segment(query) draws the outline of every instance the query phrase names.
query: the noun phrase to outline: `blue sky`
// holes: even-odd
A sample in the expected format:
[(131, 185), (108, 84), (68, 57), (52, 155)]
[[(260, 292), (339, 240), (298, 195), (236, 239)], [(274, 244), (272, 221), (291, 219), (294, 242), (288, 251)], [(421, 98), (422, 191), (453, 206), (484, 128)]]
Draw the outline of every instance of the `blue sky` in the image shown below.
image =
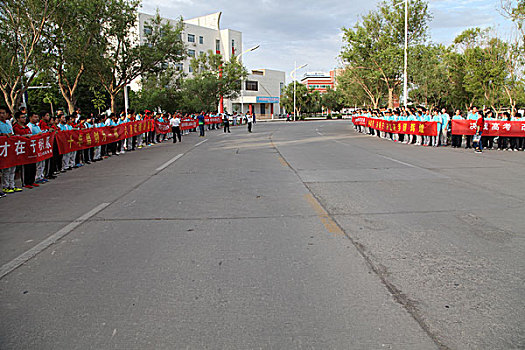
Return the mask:
[[(143, 0), (142, 11), (153, 14), (158, 7), (162, 17), (175, 18), (181, 16), (186, 19), (216, 12), (222, 11), (221, 28), (230, 28), (243, 32), (243, 44), (245, 49), (260, 44), (260, 48), (242, 57), (248, 69), (264, 68), (282, 70), (288, 73), (293, 69), (295, 60), (298, 65), (308, 62), (308, 67), (303, 71), (328, 71), (341, 64), (337, 60), (341, 47), (341, 28), (354, 26), (359, 17), (376, 8), (379, 1), (349, 0), (345, 1), (335, 0), (279, 0), (228, 0)], [(438, 43), (450, 44), (456, 35), (470, 27), (494, 27), (499, 36), (508, 37), (512, 30), (512, 23), (501, 15), (500, 0), (431, 0), (429, 6), (433, 19), (430, 25), (431, 41)]]

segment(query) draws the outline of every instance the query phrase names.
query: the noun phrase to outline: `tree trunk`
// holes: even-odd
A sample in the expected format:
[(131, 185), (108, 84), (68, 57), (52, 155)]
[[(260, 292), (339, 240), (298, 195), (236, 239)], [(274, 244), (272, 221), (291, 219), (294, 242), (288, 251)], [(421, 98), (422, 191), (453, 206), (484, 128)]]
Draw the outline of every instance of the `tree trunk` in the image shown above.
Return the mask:
[(71, 98), (67, 98), (66, 100), (68, 107), (68, 111), (71, 116), (75, 111), (75, 105)]
[(116, 98), (117, 93), (110, 93), (111, 107), (111, 112), (116, 114), (117, 113)]
[(392, 88), (388, 88), (388, 107), (389, 109), (393, 109), (394, 108), (393, 99), (393, 95), (394, 89)]

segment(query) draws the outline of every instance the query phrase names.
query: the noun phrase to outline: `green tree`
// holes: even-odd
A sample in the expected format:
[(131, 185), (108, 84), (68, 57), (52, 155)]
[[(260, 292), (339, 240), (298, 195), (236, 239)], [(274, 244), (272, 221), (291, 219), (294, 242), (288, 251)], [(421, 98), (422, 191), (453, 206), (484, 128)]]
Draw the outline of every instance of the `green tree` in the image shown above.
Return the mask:
[(330, 110), (330, 114), (334, 111), (340, 111), (344, 106), (344, 97), (341, 91), (339, 90), (328, 89), (327, 92), (322, 95), (322, 105)]
[[(380, 85), (364, 84), (360, 84), (359, 76), (357, 76), (352, 72), (347, 69), (345, 69), (341, 75), (336, 78), (339, 86), (339, 90), (343, 97), (345, 106), (362, 106), (364, 107), (368, 105), (377, 108), (380, 103), (382, 98)], [(367, 87), (369, 86), (374, 90), (367, 94)]]
[(211, 50), (192, 59), (191, 63), (191, 67), (193, 71), (193, 77), (185, 79), (182, 85), (183, 105), (184, 109), (189, 112), (197, 112), (203, 110), (209, 112), (216, 111), (221, 97), (230, 99), (234, 99), (238, 97), (240, 93), (240, 81), (247, 76), (247, 72), (243, 65), (234, 57), (225, 62), (222, 56), (214, 53)]
[(473, 102), (482, 105), (487, 105), (496, 110), (500, 109), (504, 103), (505, 85), (507, 84), (508, 72), (505, 57), (509, 49), (508, 44), (497, 38), (493, 38), (488, 35), (488, 31), (483, 31), (477, 28), (467, 30), (456, 37), (454, 44), (463, 56), (464, 72), (464, 89), (473, 96)]
[(105, 54), (103, 63), (94, 67), (96, 73), (102, 85), (110, 95), (111, 107), (112, 112), (117, 112), (117, 105), (116, 98), (125, 86), (141, 76), (162, 71), (182, 60), (185, 55), (184, 45), (182, 38), (183, 23), (181, 18), (174, 27), (168, 22), (162, 21), (159, 13), (147, 24), (152, 31), (146, 35), (145, 42), (137, 44), (135, 36), (130, 35), (136, 24), (138, 8), (140, 4), (140, 0), (109, 0), (105, 2), (107, 15), (103, 27), (102, 36), (105, 40)]
[[(388, 98), (388, 106), (392, 109), (394, 95), (399, 89), (403, 72), (404, 24), (404, 6), (395, 6), (396, 0), (382, 2), (377, 10), (369, 12), (352, 28), (343, 28), (344, 44), (340, 55), (347, 67), (346, 72), (356, 84), (360, 85), (368, 96), (372, 105), (376, 107), (382, 95), (386, 94)], [(427, 39), (428, 23), (431, 17), (428, 11), (428, 3), (424, 0), (415, 0), (410, 2), (408, 14), (408, 37), (410, 46), (423, 43)]]
[(1, 0), (0, 5), (0, 90), (9, 109), (14, 113), (20, 106), (22, 97), (37, 75), (44, 70), (48, 62), (45, 53), (47, 49), (44, 43), (43, 37), (48, 21), (56, 11), (61, 2), (57, 0)]
[(448, 70), (447, 61), (448, 49), (442, 45), (416, 45), (411, 50), (410, 60), (417, 63), (409, 66), (409, 77), (412, 84), (412, 88), (410, 92), (411, 100), (417, 103), (431, 108), (435, 106), (443, 106), (447, 100), (448, 92)]
[(172, 112), (180, 109), (182, 100), (180, 95), (182, 95), (181, 88), (182, 76), (172, 67), (170, 67), (164, 71), (157, 74), (151, 74), (144, 76), (141, 82), (141, 90), (130, 96), (131, 107), (137, 110), (152, 109)]
[[(318, 98), (315, 94), (313, 89), (308, 89), (306, 85), (300, 83), (296, 83), (295, 90), (295, 103), (298, 117), (303, 112), (314, 112), (320, 110), (320, 103), (318, 110), (315, 109), (316, 107), (315, 103)], [(294, 86), (293, 82), (283, 88), (280, 99), (282, 104), (287, 111), (294, 111)]]
[(69, 113), (73, 113), (75, 108), (77, 91), (82, 76), (87, 72), (91, 72), (93, 67), (100, 65), (103, 54), (103, 39), (101, 35), (103, 30), (103, 19), (107, 17), (105, 0), (70, 0), (61, 2), (61, 5), (51, 18), (48, 32), (46, 37), (50, 47), (49, 52), (52, 70), (63, 97), (67, 104)]
[(98, 114), (101, 114), (101, 110), (105, 109), (107, 107), (106, 102), (106, 98), (105, 94), (95, 87), (93, 86), (89, 88), (93, 96), (91, 100), (93, 107), (97, 110)]

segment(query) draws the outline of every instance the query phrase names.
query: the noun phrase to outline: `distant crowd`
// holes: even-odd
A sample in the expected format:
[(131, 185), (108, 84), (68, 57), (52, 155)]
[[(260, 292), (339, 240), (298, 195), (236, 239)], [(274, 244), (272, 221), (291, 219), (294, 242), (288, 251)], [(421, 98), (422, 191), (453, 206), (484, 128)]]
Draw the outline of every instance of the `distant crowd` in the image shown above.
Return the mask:
[[(170, 131), (166, 133), (158, 133), (154, 130), (115, 142), (64, 154), (60, 154), (56, 142), (53, 146), (53, 156), (46, 160), (31, 164), (1, 169), (2, 177), (2, 189), (0, 197), (28, 189), (36, 188), (56, 178), (61, 174), (89, 164), (147, 147), (170, 140), (174, 143), (182, 141), (182, 135), (199, 130), (199, 136), (204, 137), (206, 128), (205, 121), (208, 117), (217, 115), (202, 112), (198, 114), (164, 113), (154, 113), (147, 110), (142, 113), (136, 113), (132, 110), (118, 114), (84, 115), (78, 109), (70, 116), (59, 110), (54, 117), (49, 112), (29, 112), (23, 107), (12, 116), (7, 108), (0, 107), (0, 136), (20, 136), (27, 137), (44, 133), (114, 126), (125, 123), (142, 120), (153, 120), (160, 123), (169, 124)], [(218, 129), (222, 125), (225, 132), (230, 132), (230, 125), (246, 124), (250, 133), (256, 117), (248, 113), (244, 115), (236, 113), (232, 115), (220, 114), (221, 125), (211, 124), (207, 125), (208, 130)], [(181, 121), (189, 119), (194, 120), (196, 127), (188, 130), (181, 130)], [(20, 179), (19, 185), (15, 182), (15, 178)]]
[[(355, 129), (360, 132), (401, 143), (436, 147), (449, 145), (453, 148), (465, 147), (466, 149), (475, 148), (478, 153), (485, 149), (513, 151), (525, 151), (525, 137), (505, 137), (483, 136), (483, 130), (485, 121), (525, 121), (525, 117), (517, 111), (512, 115), (508, 112), (497, 113), (489, 109), (480, 110), (476, 107), (469, 108), (465, 113), (458, 109), (454, 113), (451, 118), (446, 109), (440, 109), (436, 108), (429, 110), (423, 107), (403, 107), (394, 109), (363, 109), (354, 111), (351, 116), (361, 116), (389, 121), (406, 121), (437, 122), (437, 136), (423, 136), (380, 131), (368, 126), (354, 125)], [(472, 135), (452, 135), (451, 130), (451, 120), (470, 120), (476, 122), (476, 133)]]

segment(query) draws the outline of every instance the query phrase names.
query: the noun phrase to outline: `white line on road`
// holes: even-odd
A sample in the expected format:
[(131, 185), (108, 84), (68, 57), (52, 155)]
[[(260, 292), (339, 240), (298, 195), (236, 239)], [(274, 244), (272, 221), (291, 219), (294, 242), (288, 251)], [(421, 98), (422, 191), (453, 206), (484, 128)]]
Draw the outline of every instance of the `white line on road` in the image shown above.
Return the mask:
[(204, 140), (196, 144), (195, 147), (196, 147), (202, 144), (207, 141), (209, 140), (207, 139)]
[(54, 244), (90, 218), (110, 205), (110, 203), (102, 203), (87, 213), (78, 218), (43, 241), (11, 261), (3, 265), (0, 269), (0, 279), (1, 279), (14, 270), (50, 246)]
[(183, 156), (185, 154), (179, 154), (173, 158), (156, 169), (157, 172), (162, 170), (164, 169)]
[[(397, 163), (405, 165), (410, 167), (415, 168), (424, 169), (415, 165), (410, 164), (390, 157), (378, 154), (378, 156), (379, 156)], [(425, 168), (424, 170), (426, 170)]]

